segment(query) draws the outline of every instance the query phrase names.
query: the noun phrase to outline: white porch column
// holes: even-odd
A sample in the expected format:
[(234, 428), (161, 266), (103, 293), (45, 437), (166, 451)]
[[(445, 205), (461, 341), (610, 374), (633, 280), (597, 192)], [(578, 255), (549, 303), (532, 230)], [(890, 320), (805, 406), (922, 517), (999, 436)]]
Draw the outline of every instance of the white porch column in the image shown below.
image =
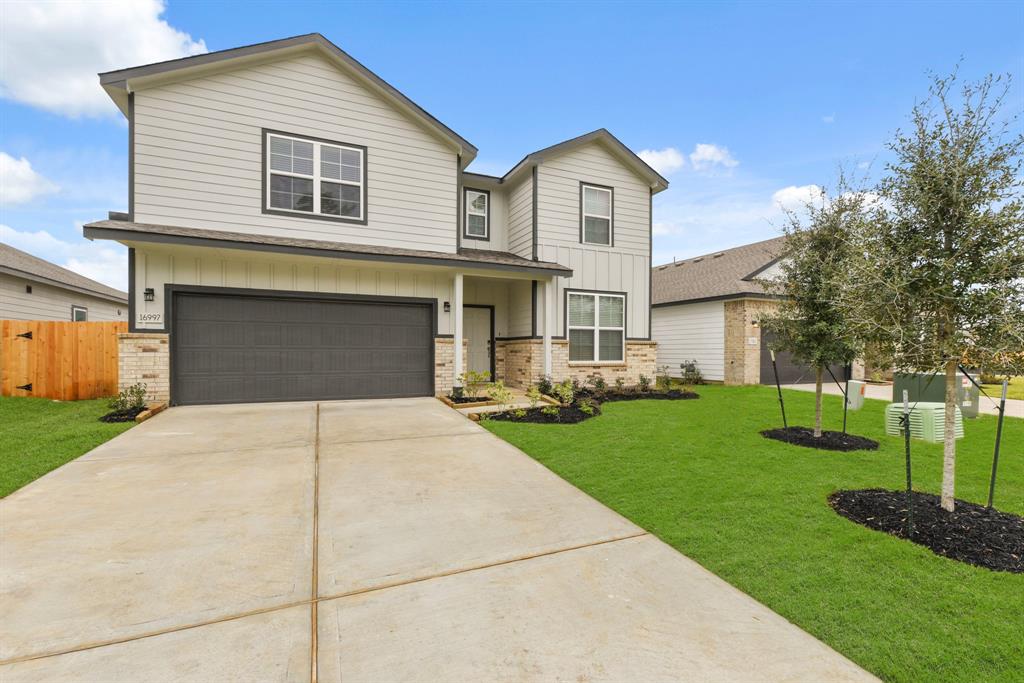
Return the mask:
[(463, 273), (455, 273), (453, 285), (453, 292), (452, 313), (454, 318), (453, 333), (454, 360), (453, 365), (453, 387), (462, 386), (461, 376), (463, 372), (463, 360), (462, 356), (463, 340)]
[(555, 279), (551, 278), (543, 283), (543, 302), (542, 306), (543, 316), (543, 375), (552, 377), (552, 346), (551, 339), (555, 326)]

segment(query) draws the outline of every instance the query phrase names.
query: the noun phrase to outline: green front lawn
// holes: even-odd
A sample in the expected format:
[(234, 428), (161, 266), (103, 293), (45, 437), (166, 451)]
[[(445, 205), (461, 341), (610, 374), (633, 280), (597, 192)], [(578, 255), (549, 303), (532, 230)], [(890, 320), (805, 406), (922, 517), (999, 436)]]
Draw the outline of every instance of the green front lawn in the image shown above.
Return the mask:
[(134, 423), (104, 424), (97, 419), (109, 411), (107, 399), (60, 402), (47, 399), (0, 397), (0, 497), (4, 497), (28, 483), (130, 428)]
[[(1008, 399), (1024, 400), (1024, 376), (1018, 376), (1016, 377), (1011, 377), (1008, 385), (1007, 394)], [(1001, 384), (983, 384), (982, 386), (985, 392), (991, 397), (997, 401), (1000, 399), (1002, 390)]]
[[(850, 414), (850, 431), (882, 441), (878, 452), (834, 453), (801, 448), (761, 438), (759, 430), (781, 425), (775, 388), (702, 386), (698, 401), (647, 401), (605, 404), (602, 415), (575, 426), (483, 422), (488, 429), (524, 450), (559, 475), (622, 514), (882, 678), (894, 681), (1019, 681), (1024, 667), (1024, 575), (992, 572), (940, 557), (920, 546), (862, 527), (832, 512), (825, 497), (840, 488), (903, 487), (905, 474), (901, 438), (884, 436), (883, 402), (869, 400), (862, 411)], [(985, 503), (996, 421), (992, 416), (966, 421), (966, 438), (958, 442), (957, 497)], [(995, 505), (1004, 510), (1024, 515), (1024, 420), (1006, 419)], [(913, 442), (914, 488), (938, 493), (941, 477), (941, 446)], [(812, 424), (814, 394), (785, 391), (790, 424)], [(841, 399), (825, 396), (826, 429), (841, 428)]]

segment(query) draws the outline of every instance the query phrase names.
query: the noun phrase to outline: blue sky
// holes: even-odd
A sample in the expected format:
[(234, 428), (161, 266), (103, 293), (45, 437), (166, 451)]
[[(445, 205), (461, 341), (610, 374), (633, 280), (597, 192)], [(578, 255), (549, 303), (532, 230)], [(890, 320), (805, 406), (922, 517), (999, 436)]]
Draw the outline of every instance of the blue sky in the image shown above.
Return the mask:
[(0, 15), (0, 152), (3, 168), (0, 239), (110, 284), (125, 287), (126, 259), (118, 245), (87, 243), (79, 225), (127, 207), (127, 129), (122, 116), (100, 94), (95, 72), (315, 31), (321, 32), (481, 149), (471, 170), (501, 174), (528, 152), (603, 126), (637, 152), (648, 150), (673, 185), (655, 201), (655, 262), (662, 262), (775, 236), (782, 221), (779, 206), (799, 201), (810, 185), (828, 185), (839, 163), (877, 173), (886, 161), (884, 144), (927, 90), (929, 70), (947, 74), (962, 58), (961, 75), (972, 80), (988, 72), (1011, 73), (1016, 80), (1008, 109), (1024, 112), (1024, 3), (487, 3), (234, 3), (139, 0), (128, 3), (7, 3)]

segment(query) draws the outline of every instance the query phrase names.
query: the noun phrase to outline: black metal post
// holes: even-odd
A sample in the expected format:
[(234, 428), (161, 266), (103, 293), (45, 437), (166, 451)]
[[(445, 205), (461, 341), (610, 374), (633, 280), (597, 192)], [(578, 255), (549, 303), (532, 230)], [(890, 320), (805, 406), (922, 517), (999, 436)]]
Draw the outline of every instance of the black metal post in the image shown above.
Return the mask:
[(987, 507), (991, 509), (993, 505), (994, 490), (996, 479), (1001, 436), (1006, 403), (1008, 384), (1008, 380), (1004, 379), (999, 407), (999, 412), (993, 459)]
[(907, 521), (907, 537), (911, 539), (913, 532), (913, 511), (910, 445), (911, 439), (910, 411), (909, 404), (909, 394), (905, 389), (903, 392), (903, 400), (904, 406), (903, 417), (905, 441), (906, 483), (907, 505), (908, 514)]
[(781, 390), (781, 386), (777, 370), (775, 354), (775, 350), (770, 350), (770, 354), (772, 363), (773, 371), (776, 383), (779, 401), (781, 409), (784, 428), (788, 429), (788, 425), (785, 412), (783, 396)]

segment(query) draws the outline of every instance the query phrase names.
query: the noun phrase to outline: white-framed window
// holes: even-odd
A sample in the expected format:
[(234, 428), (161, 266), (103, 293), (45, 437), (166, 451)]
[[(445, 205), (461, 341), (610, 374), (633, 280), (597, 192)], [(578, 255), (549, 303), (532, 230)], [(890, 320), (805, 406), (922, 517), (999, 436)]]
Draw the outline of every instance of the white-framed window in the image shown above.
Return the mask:
[(581, 187), (581, 242), (589, 244), (608, 245), (612, 244), (613, 216), (613, 206), (614, 200), (612, 188), (587, 184), (583, 183)]
[(568, 313), (567, 322), (569, 345), (569, 362), (620, 362), (624, 360), (625, 314), (625, 296), (619, 294), (568, 292)]
[(71, 321), (77, 322), (82, 321), (88, 321), (88, 310), (86, 307), (73, 305), (71, 309)]
[(351, 221), (365, 222), (366, 212), (366, 153), (365, 148), (275, 133), (267, 132), (265, 141), (266, 169), (266, 185), (265, 210)]
[(489, 240), (489, 192), (483, 190), (465, 189), (465, 238)]

